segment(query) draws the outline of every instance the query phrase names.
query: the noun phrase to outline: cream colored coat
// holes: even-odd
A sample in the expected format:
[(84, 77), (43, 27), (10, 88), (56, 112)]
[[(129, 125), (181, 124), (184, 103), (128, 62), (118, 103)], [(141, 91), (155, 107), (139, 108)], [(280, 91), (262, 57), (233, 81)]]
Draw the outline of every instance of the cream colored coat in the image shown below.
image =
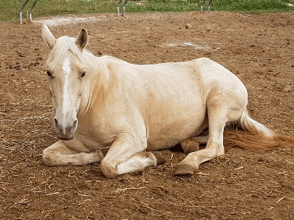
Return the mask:
[(112, 178), (118, 175), (138, 171), (142, 171), (145, 167), (160, 164), (164, 160), (158, 154), (150, 151), (169, 148), (181, 142), (186, 151), (193, 142), (200, 142), (207, 141), (207, 137), (196, 137), (202, 132), (204, 128), (209, 127), (209, 135), (206, 149), (190, 153), (178, 166), (176, 174), (181, 175), (192, 174), (198, 168), (199, 164), (220, 155), (224, 154), (223, 137), (224, 128), (227, 122), (239, 121), (245, 130), (254, 130), (263, 135), (270, 137), (274, 135), (272, 131), (249, 117), (246, 110), (248, 96), (245, 86), (234, 74), (219, 64), (207, 58), (201, 58), (185, 62), (156, 64), (152, 65), (136, 65), (108, 56), (96, 57), (84, 49), (89, 41), (87, 31), (83, 29), (77, 39), (66, 37), (62, 37), (56, 40), (46, 25), (42, 25), (43, 38), (51, 50), (46, 65), (49, 84), (49, 89), (53, 107), (54, 127), (59, 141), (43, 151), (43, 159), (46, 164), (51, 166), (66, 165), (82, 165), (99, 162), (103, 173), (107, 177)]

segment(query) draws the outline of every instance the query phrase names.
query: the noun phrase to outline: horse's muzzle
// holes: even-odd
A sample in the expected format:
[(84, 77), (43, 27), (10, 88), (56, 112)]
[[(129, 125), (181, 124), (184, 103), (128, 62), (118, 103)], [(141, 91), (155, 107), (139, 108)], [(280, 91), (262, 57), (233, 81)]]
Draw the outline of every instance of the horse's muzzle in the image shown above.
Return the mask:
[(67, 125), (65, 126), (58, 122), (58, 121), (55, 117), (54, 119), (54, 129), (56, 133), (57, 138), (61, 140), (72, 140), (74, 137), (74, 135), (78, 125), (78, 120), (74, 120), (74, 122), (69, 125)]

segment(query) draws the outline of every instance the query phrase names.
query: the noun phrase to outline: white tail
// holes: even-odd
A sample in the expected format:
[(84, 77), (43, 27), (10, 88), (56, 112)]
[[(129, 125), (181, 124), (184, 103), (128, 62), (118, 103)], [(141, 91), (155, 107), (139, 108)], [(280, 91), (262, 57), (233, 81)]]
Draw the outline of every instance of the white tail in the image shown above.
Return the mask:
[(244, 111), (240, 119), (239, 118), (239, 123), (244, 131), (248, 131), (249, 133), (257, 135), (261, 135), (265, 137), (271, 138), (275, 136), (277, 136), (277, 134), (273, 131), (262, 124), (252, 119), (249, 115), (247, 111)]

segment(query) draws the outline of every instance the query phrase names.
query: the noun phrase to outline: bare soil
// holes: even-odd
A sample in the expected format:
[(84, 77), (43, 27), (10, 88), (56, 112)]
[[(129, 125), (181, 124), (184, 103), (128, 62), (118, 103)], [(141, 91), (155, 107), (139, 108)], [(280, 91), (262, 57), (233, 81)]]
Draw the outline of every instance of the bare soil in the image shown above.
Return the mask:
[[(0, 23), (0, 181), (0, 219), (265, 219), (294, 219), (294, 149), (285, 148), (263, 153), (254, 153), (226, 145), (226, 154), (201, 165), (199, 171), (193, 177), (175, 177), (173, 173), (176, 166), (186, 155), (178, 148), (159, 152), (168, 160), (165, 164), (157, 167), (151, 167), (140, 173), (124, 175), (114, 179), (106, 179), (101, 172), (98, 164), (82, 166), (48, 167), (42, 162), (41, 155), (44, 149), (57, 141), (52, 126), (50, 117), (51, 107), (47, 89), (47, 77), (43, 70), (49, 50), (41, 38), (41, 31), (39, 23), (20, 25), (16, 23)], [(201, 57), (208, 57), (228, 68), (243, 81), (249, 92), (249, 110), (253, 118), (279, 133), (294, 136), (294, 13), (278, 14), (257, 14), (253, 15), (221, 12), (202, 13), (190, 12), (191, 13), (141, 14), (128, 14), (126, 18), (117, 17), (113, 14), (97, 15), (92, 15), (89, 22), (77, 19), (77, 22), (64, 25), (51, 25), (51, 30), (57, 38), (64, 35), (77, 36), (81, 28), (85, 28), (89, 31), (90, 39), (89, 49), (97, 56), (108, 54), (133, 63), (144, 64), (183, 61)]]

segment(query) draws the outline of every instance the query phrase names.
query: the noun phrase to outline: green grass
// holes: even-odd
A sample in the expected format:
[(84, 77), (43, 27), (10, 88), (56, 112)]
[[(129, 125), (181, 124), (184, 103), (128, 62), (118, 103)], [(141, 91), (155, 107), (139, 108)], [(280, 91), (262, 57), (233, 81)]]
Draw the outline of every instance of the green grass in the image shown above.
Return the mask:
[[(103, 13), (116, 13), (116, 6), (119, 0), (39, 0), (33, 13), (33, 17), (39, 17), (55, 15), (78, 14)], [(214, 0), (211, 7), (211, 11), (232, 11), (250, 13), (260, 13), (285, 12), (294, 11), (294, 7), (289, 7), (286, 3), (281, 0)], [(144, 0), (137, 2), (129, 1), (126, 7), (127, 13), (132, 12), (171, 12), (194, 11), (198, 11), (202, 0), (166, 0), (166, 4), (161, 0)], [(0, 0), (0, 21), (13, 21), (19, 19), (18, 14), (19, 9), (26, 0)], [(31, 0), (23, 11), (23, 15), (28, 10), (29, 12), (34, 0)], [(141, 5), (136, 3), (144, 3)]]

